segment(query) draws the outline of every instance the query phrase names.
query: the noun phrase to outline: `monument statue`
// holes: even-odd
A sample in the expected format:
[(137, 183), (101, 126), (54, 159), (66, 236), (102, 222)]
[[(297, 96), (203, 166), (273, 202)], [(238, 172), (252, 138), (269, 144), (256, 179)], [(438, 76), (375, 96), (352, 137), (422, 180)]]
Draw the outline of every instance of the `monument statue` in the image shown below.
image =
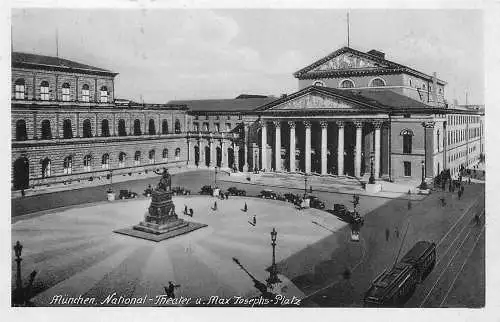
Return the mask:
[(154, 173), (162, 176), (157, 186), (156, 190), (163, 191), (171, 191), (171, 176), (166, 168), (163, 168), (163, 172), (160, 173), (159, 171), (155, 170), (154, 169)]

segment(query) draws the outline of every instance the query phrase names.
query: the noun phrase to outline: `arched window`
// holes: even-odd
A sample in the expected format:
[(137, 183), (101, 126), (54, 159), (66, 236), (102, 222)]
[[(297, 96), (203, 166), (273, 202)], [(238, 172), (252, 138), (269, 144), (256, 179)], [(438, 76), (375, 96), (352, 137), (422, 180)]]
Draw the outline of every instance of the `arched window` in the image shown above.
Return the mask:
[(155, 150), (153, 149), (154, 150), (150, 150), (149, 153), (149, 164), (154, 164), (155, 162)]
[(162, 123), (162, 134), (168, 134), (168, 122), (167, 120), (163, 120)]
[(25, 80), (23, 79), (17, 79), (15, 83), (15, 99), (25, 99)]
[(103, 119), (101, 123), (101, 136), (105, 137), (109, 137), (110, 135), (109, 127), (109, 123), (107, 119)]
[(180, 158), (181, 151), (180, 148), (176, 148), (175, 153), (175, 159), (177, 162)]
[(46, 178), (51, 176), (51, 161), (49, 158), (45, 158), (41, 163), (42, 163), (42, 178)]
[(193, 131), (195, 132), (199, 132), (199, 124), (198, 122), (194, 122), (192, 123), (193, 127)]
[(150, 135), (154, 135), (156, 134), (155, 123), (153, 119), (151, 119), (149, 120), (148, 133)]
[(118, 162), (118, 166), (121, 168), (125, 167), (126, 155), (126, 153), (122, 152), (119, 153)]
[(46, 81), (42, 81), (40, 87), (40, 99), (46, 101), (50, 100), (49, 99), (49, 83)]
[(16, 140), (18, 141), (22, 141), (27, 140), (27, 136), (26, 123), (24, 120), (18, 120), (16, 123)]
[(137, 119), (135, 120), (134, 121), (134, 128), (133, 135), (136, 136), (140, 136), (142, 134), (141, 130), (141, 126), (140, 121), (141, 120)]
[(90, 91), (89, 86), (88, 84), (84, 84), (82, 87), (81, 100), (83, 102), (89, 102), (90, 100)]
[(179, 120), (177, 118), (175, 121), (175, 132), (176, 134), (180, 134), (181, 132), (181, 125)]
[(120, 119), (118, 123), (118, 135), (121, 136), (125, 136), (127, 135), (125, 123), (125, 120), (121, 119)]
[(203, 131), (208, 132), (209, 130), (209, 124), (208, 122), (204, 122), (203, 125)]
[(102, 157), (102, 169), (109, 169), (109, 154), (105, 153)]
[(70, 101), (70, 84), (68, 83), (64, 83), (62, 86), (61, 92), (62, 94), (62, 101)]
[(355, 86), (354, 87), (354, 82), (352, 80), (346, 79), (347, 80), (343, 80), (340, 84), (340, 87), (343, 88), (354, 88)]
[(48, 120), (43, 120), (41, 124), (41, 139), (43, 140), (52, 139), (51, 126), (50, 121)]
[(71, 174), (72, 172), (72, 166), (73, 158), (71, 156), (67, 156), (64, 160), (63, 165), (63, 173), (66, 174)]
[(100, 90), (100, 102), (103, 103), (108, 103), (108, 91), (106, 86), (102, 86)]
[(83, 159), (84, 172), (88, 172), (92, 171), (92, 157), (91, 155), (86, 155)]
[(370, 85), (372, 87), (381, 87), (386, 86), (386, 84), (384, 80), (380, 78), (375, 78), (371, 80)]
[(134, 165), (140, 165), (141, 159), (141, 153), (140, 151), (136, 151), (134, 157)]
[(404, 136), (403, 137), (403, 153), (410, 154), (412, 153), (412, 139), (413, 133), (412, 131), (408, 129), (405, 129), (401, 131), (400, 135)]
[(325, 85), (326, 84), (322, 81), (316, 81), (312, 84), (315, 86), (317, 86), (324, 87)]
[(168, 159), (168, 149), (166, 148), (164, 149), (163, 149), (162, 153), (162, 157), (163, 161), (167, 161)]
[(71, 120), (69, 119), (65, 119), (63, 122), (63, 138), (66, 139), (70, 139), (73, 137), (73, 133), (72, 129)]
[(91, 138), (92, 136), (92, 129), (91, 122), (89, 119), (85, 119), (83, 122), (83, 132), (82, 134), (83, 138)]

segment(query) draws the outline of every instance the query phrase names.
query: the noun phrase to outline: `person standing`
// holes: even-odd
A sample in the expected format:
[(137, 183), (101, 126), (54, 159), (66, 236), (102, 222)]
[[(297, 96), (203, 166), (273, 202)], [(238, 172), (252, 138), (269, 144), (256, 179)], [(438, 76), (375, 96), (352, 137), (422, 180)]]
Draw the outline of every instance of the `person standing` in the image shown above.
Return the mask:
[(247, 204), (246, 202), (245, 202), (243, 210), (245, 212), (247, 212), (248, 209)]
[(388, 228), (386, 228), (385, 233), (385, 237), (387, 242), (388, 241), (390, 236), (390, 232)]
[(189, 210), (189, 214), (191, 218), (192, 218), (194, 214), (194, 211), (191, 207)]
[(186, 204), (184, 210), (184, 215), (188, 215), (188, 208)]
[(217, 210), (217, 201), (215, 201), (214, 204), (213, 208), (211, 209), (216, 210)]
[(256, 215), (254, 215), (253, 218), (253, 224), (255, 227), (256, 223)]
[(168, 286), (164, 286), (165, 291), (168, 298), (175, 298), (175, 288), (177, 288), (181, 286), (172, 283), (174, 282), (170, 281), (168, 283)]

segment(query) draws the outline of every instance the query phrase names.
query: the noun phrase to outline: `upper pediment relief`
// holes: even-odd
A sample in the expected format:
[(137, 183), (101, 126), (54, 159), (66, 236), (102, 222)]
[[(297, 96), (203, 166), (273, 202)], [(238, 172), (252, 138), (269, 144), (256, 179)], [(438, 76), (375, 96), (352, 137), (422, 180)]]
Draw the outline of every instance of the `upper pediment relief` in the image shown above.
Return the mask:
[(337, 56), (320, 65), (312, 70), (313, 72), (322, 71), (340, 70), (357, 69), (375, 68), (384, 67), (382, 64), (366, 58), (363, 58), (351, 53), (344, 53)]
[(292, 99), (271, 108), (271, 110), (289, 110), (312, 109), (348, 109), (352, 108), (352, 106), (340, 100), (317, 93), (307, 93), (309, 94), (296, 98)]

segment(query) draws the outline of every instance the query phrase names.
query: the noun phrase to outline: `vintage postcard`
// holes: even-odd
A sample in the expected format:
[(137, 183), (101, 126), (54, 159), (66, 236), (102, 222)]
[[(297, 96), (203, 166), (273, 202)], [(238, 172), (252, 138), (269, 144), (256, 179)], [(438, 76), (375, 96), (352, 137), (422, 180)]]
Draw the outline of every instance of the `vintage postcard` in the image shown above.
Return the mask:
[(456, 9), (235, 8), (143, 8), (11, 8), (10, 95), (11, 307), (167, 307), (270, 308), (354, 308), (367, 314), (369, 308), (485, 308), (485, 204), (485, 115), (484, 12), (480, 9)]

